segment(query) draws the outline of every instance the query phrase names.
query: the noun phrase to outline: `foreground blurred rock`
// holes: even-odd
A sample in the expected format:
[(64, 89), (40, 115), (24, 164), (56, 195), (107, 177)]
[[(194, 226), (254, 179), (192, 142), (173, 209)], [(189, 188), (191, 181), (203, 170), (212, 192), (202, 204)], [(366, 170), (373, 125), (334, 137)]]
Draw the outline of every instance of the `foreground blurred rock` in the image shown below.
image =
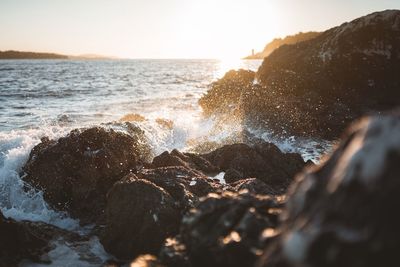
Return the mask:
[(277, 199), (267, 196), (255, 195), (245, 190), (238, 193), (226, 192), (217, 194), (213, 193), (204, 198), (188, 213), (183, 218), (179, 235), (167, 239), (160, 252), (158, 260), (165, 266), (183, 267), (210, 266), (252, 266), (254, 262), (262, 252), (262, 248), (274, 238), (276, 228), (278, 224), (278, 218), (282, 205)]
[(266, 57), (256, 74), (242, 70), (229, 72), (221, 79), (213, 83), (208, 91), (199, 101), (206, 115), (215, 114), (224, 117), (235, 116), (235, 119), (253, 127), (262, 127), (276, 134), (323, 137), (329, 139), (338, 138), (346, 126), (355, 119), (365, 114), (376, 113), (388, 110), (400, 105), (400, 77), (398, 73), (400, 66), (400, 10), (386, 10), (365, 16), (326, 31), (310, 40), (291, 45), (283, 45)]
[(107, 191), (111, 188), (114, 183), (119, 180), (126, 174), (140, 167), (150, 150), (144, 142), (144, 134), (139, 129), (136, 135), (129, 135), (112, 130), (96, 127), (83, 130), (73, 130), (66, 136), (56, 141), (43, 138), (41, 143), (32, 150), (28, 161), (22, 170), (26, 173), (22, 178), (34, 187), (43, 190), (43, 196), (50, 205), (58, 210), (67, 211), (74, 218), (79, 218), (83, 224), (96, 222), (103, 219)]
[(197, 205), (195, 209), (185, 216), (183, 220), (180, 235), (182, 241), (186, 248), (190, 263), (193, 266), (251, 266), (261, 252), (260, 250), (263, 246), (261, 238), (264, 229), (270, 229), (272, 232), (277, 226), (280, 205), (272, 198), (268, 196), (254, 195), (245, 191), (240, 193), (211, 194), (205, 199)]
[(283, 223), (280, 236), (274, 244), (266, 248), (265, 253), (257, 266), (308, 266), (312, 267), (337, 266), (399, 266), (398, 248), (400, 247), (400, 215), (397, 210), (400, 201), (400, 115), (391, 116), (375, 117), (365, 119), (352, 127), (338, 148), (328, 160), (317, 168), (311, 169), (299, 176), (297, 183), (293, 186), (283, 218)]

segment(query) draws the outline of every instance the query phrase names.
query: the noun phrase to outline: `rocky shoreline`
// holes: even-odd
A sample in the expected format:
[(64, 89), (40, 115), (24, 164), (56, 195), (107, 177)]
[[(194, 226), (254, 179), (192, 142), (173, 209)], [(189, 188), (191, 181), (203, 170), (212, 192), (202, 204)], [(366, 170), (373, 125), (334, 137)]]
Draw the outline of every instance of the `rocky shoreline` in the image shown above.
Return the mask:
[[(65, 137), (55, 140), (44, 139), (33, 150), (23, 170), (23, 178), (27, 185), (43, 191), (46, 201), (56, 210), (67, 212), (83, 225), (94, 225), (91, 231), (84, 235), (69, 232), (44, 223), (20, 222), (0, 216), (0, 233), (5, 240), (0, 257), (3, 266), (17, 266), (22, 259), (37, 262), (49, 262), (47, 255), (55, 240), (61, 239), (76, 242), (98, 236), (105, 250), (113, 257), (103, 266), (119, 266), (132, 262), (132, 266), (363, 266), (375, 266), (382, 263), (386, 266), (396, 266), (396, 251), (399, 244), (398, 217), (395, 210), (400, 188), (398, 183), (400, 152), (400, 115), (393, 115), (366, 118), (349, 128), (343, 140), (331, 156), (319, 165), (304, 162), (300, 155), (282, 152), (272, 143), (241, 144), (227, 145), (206, 154), (182, 153), (176, 150), (165, 152), (148, 162), (147, 148), (139, 135), (130, 135), (98, 127), (75, 130)], [(211, 178), (222, 171), (224, 179)]]
[[(93, 239), (99, 240), (107, 254), (107, 259), (90, 259), (91, 263), (101, 266), (136, 266), (192, 267), (215, 266), (240, 267), (246, 266), (265, 267), (399, 266), (397, 251), (400, 246), (400, 217), (397, 213), (400, 193), (400, 111), (384, 112), (400, 106), (400, 81), (397, 72), (400, 68), (400, 11), (389, 10), (368, 15), (324, 32), (312, 39), (289, 46), (283, 45), (266, 58), (257, 73), (243, 70), (229, 72), (221, 79), (212, 84), (209, 91), (198, 101), (207, 116), (219, 115), (223, 122), (233, 120), (255, 128), (270, 129), (278, 136), (296, 135), (332, 139), (341, 138), (333, 153), (317, 164), (304, 160), (298, 153), (284, 153), (274, 144), (255, 138), (244, 132), (246, 142), (223, 145), (210, 151), (199, 147), (200, 154), (173, 150), (154, 155), (144, 132), (136, 123), (118, 123), (128, 130), (124, 132), (104, 127), (76, 129), (61, 138), (53, 140), (46, 136), (34, 147), (19, 174), (26, 191), (39, 193), (51, 209), (77, 220), (86, 231), (77, 233), (48, 224), (7, 218), (0, 210), (0, 266), (18, 266), (22, 263), (52, 264), (49, 255), (57, 243), (71, 244), (76, 247), (84, 246)], [(357, 121), (353, 120), (365, 114), (374, 114)], [(88, 258), (92, 255), (78, 255)]]
[(352, 121), (366, 115), (379, 114), (400, 106), (400, 81), (398, 73), (400, 66), (400, 10), (387, 10), (380, 12), (376, 12), (328, 30), (309, 40), (290, 45), (283, 45), (266, 57), (257, 72), (245, 70), (233, 70), (225, 74), (225, 76), (212, 84), (206, 94), (200, 99), (199, 103), (206, 114), (224, 118), (231, 118), (253, 128), (267, 129), (277, 136), (311, 136), (331, 140), (338, 139), (343, 131)]

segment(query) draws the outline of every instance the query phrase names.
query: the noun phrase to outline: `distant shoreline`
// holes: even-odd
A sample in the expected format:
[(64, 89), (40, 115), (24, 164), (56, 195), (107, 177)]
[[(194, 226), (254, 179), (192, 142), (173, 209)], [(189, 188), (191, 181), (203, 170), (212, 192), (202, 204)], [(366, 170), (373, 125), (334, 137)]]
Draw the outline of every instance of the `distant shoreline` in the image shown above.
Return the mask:
[(57, 60), (113, 60), (120, 59), (122, 58), (103, 56), (102, 55), (88, 54), (75, 56), (43, 52), (30, 52), (22, 51), (9, 50), (5, 51), (0, 51), (0, 60)]

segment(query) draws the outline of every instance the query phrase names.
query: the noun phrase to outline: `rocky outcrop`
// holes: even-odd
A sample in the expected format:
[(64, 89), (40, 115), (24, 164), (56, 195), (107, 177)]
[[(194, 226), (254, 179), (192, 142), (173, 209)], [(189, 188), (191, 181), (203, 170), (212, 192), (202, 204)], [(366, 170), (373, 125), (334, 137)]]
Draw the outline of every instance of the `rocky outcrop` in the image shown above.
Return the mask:
[(96, 127), (88, 129), (71, 131), (69, 135), (56, 141), (43, 138), (41, 143), (34, 147), (26, 164), (23, 169), (25, 174), (23, 179), (32, 186), (43, 191), (44, 198), (53, 208), (69, 212), (73, 218), (79, 218), (83, 224), (95, 222), (103, 218), (106, 199), (106, 194), (115, 182), (131, 171), (141, 167), (145, 156), (149, 153), (149, 149), (143, 143), (144, 135), (139, 133), (135, 135), (128, 135), (123, 133)]
[[(220, 172), (225, 172), (224, 179), (228, 184), (237, 182), (237, 181), (251, 177), (257, 178), (264, 182), (266, 187), (270, 188), (269, 192), (278, 192), (282, 193), (293, 179), (294, 175), (304, 167), (305, 163), (300, 155), (295, 153), (282, 153), (275, 144), (259, 141), (254, 145), (240, 144), (226, 145), (211, 152), (206, 154), (182, 153), (174, 149), (171, 153), (166, 151), (153, 159), (152, 167), (169, 166), (182, 166), (182, 170), (189, 170), (198, 174), (193, 173), (190, 175), (198, 175), (203, 176), (201, 174), (214, 175)], [(169, 169), (159, 169), (158, 174), (162, 176), (164, 171)], [(147, 171), (155, 172), (151, 169)], [(206, 190), (207, 193), (212, 190)]]
[(229, 188), (228, 186), (220, 184), (220, 183), (194, 170), (179, 166), (177, 167), (164, 167), (152, 169), (144, 169), (137, 173), (137, 176), (141, 179), (149, 181), (166, 190), (174, 199), (179, 208), (183, 213), (192, 208), (194, 204), (198, 202), (199, 198), (205, 196), (210, 193), (224, 190)]
[(260, 238), (264, 229), (268, 229), (273, 232), (277, 225), (280, 205), (271, 197), (255, 195), (245, 192), (235, 193), (211, 194), (205, 199), (198, 204), (194, 210), (184, 217), (180, 233), (180, 237), (185, 248), (188, 256), (190, 266), (252, 266), (258, 255), (263, 242)]
[(114, 185), (108, 194), (107, 207), (107, 221), (104, 233), (101, 241), (107, 251), (121, 259), (132, 259), (141, 254), (149, 253), (157, 254), (165, 239), (178, 233), (183, 214), (193, 207), (198, 201), (200, 197), (222, 189), (221, 185), (198, 173), (184, 167), (164, 167), (153, 169), (144, 169), (136, 174), (130, 174)]
[(400, 68), (400, 10), (389, 10), (371, 14), (328, 30), (313, 39), (295, 44), (281, 46), (265, 59), (256, 74), (254, 80), (244, 71), (231, 71), (220, 80), (212, 84), (209, 91), (198, 101), (206, 114), (229, 114), (234, 108), (244, 124), (271, 130), (277, 135), (287, 135), (314, 136), (330, 139), (337, 138), (349, 123), (364, 114), (377, 113), (400, 106), (400, 78), (397, 73)]
[(299, 177), (298, 181), (293, 187), (290, 194), (286, 209), (282, 216), (283, 222), (281, 229), (281, 233), (274, 244), (267, 247), (264, 255), (257, 266), (283, 266), (287, 267), (302, 266), (318, 267), (333, 266), (385, 266), (392, 267), (399, 265), (398, 250), (400, 243), (400, 217), (398, 213), (398, 204), (400, 200), (400, 115), (377, 117), (365, 119), (352, 127), (338, 148), (328, 160), (317, 168), (310, 169)]
[(295, 153), (284, 153), (280, 151), (278, 147), (271, 143), (263, 143), (256, 144), (252, 147), (245, 144), (239, 144), (227, 145), (203, 156), (205, 158), (220, 169), (226, 172), (225, 176), (225, 180), (229, 183), (235, 182), (241, 179), (252, 177), (259, 179), (271, 187), (275, 187), (278, 190), (285, 190), (292, 180), (295, 174), (304, 167), (305, 163), (301, 156)]
[(107, 216), (107, 222), (105, 232), (101, 238), (101, 242), (106, 250), (117, 257), (126, 260), (133, 259), (138, 255), (146, 253), (157, 254), (165, 238), (176, 234), (179, 228), (181, 216), (180, 210), (178, 209), (172, 196), (162, 188), (148, 181), (130, 175), (114, 185), (108, 195), (108, 199), (106, 212)]

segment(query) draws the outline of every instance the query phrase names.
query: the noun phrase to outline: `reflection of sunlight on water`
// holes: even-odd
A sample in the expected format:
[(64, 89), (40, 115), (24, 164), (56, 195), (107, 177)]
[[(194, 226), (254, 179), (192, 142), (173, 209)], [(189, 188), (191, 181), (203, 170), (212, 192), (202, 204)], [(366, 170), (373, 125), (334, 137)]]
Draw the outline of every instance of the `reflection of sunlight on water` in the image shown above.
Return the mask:
[(230, 58), (223, 58), (218, 60), (218, 67), (214, 75), (214, 78), (220, 78), (224, 76), (224, 74), (230, 70), (247, 69), (254, 71), (257, 71), (258, 67), (262, 64), (262, 60), (245, 60), (238, 58), (234, 58), (228, 57)]

